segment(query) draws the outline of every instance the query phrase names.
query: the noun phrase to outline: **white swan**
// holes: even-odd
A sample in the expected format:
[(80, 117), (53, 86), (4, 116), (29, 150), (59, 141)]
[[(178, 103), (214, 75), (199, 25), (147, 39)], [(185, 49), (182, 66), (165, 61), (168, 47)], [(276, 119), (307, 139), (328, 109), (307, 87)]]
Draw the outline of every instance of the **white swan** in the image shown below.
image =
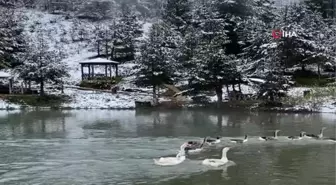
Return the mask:
[(238, 143), (243, 143), (248, 141), (248, 137), (246, 134), (244, 139), (230, 139), (231, 142)]
[(153, 159), (155, 164), (157, 165), (164, 166), (171, 166), (176, 165), (181, 163), (186, 159), (185, 154), (185, 147), (187, 146), (186, 142), (185, 144), (181, 145), (180, 150), (176, 157), (161, 157), (161, 158), (157, 160), (158, 159)]
[(277, 140), (278, 138), (277, 133), (278, 135), (278, 132), (282, 131), (280, 130), (275, 130), (274, 135), (273, 137), (266, 137), (268, 136), (259, 137), (259, 140), (267, 141), (268, 140)]
[(218, 167), (224, 165), (230, 161), (227, 158), (227, 154), (226, 156), (227, 152), (231, 149), (229, 147), (225, 147), (224, 149), (223, 147), (222, 154), (222, 158), (220, 159), (207, 159), (203, 160), (202, 164), (205, 165), (214, 167)]
[(300, 135), (298, 136), (289, 136), (288, 139), (295, 140), (300, 140), (304, 137), (306, 132), (302, 132), (304, 131), (300, 132)]
[(318, 139), (322, 139), (323, 137), (323, 132), (326, 128), (327, 127), (322, 127), (320, 131), (320, 134), (316, 135), (312, 134), (306, 134), (305, 137), (310, 138)]
[(219, 135), (218, 137), (215, 138), (217, 139), (211, 139), (213, 138), (206, 139), (206, 143), (210, 145), (212, 145), (217, 144), (221, 142)]

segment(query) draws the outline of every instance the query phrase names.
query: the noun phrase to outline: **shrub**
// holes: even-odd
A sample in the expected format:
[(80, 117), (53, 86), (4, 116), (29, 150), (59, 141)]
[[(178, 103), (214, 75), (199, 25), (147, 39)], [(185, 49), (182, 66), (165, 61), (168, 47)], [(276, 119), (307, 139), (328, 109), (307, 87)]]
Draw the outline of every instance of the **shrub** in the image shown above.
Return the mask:
[(320, 76), (320, 79), (318, 75), (318, 74), (312, 71), (307, 71), (297, 70), (296, 72), (295, 70), (293, 77), (296, 82), (297, 85), (302, 86), (314, 86), (323, 87), (327, 85), (332, 82), (334, 81), (325, 76)]
[(122, 78), (120, 77), (114, 77), (111, 79), (112, 78), (100, 77), (98, 78), (93, 79), (95, 80), (85, 80), (81, 81), (80, 85), (78, 86), (83, 87), (97, 89), (105, 89), (103, 90), (109, 89), (114, 85), (120, 82)]
[(51, 107), (56, 107), (62, 104), (63, 103), (70, 101), (70, 97), (62, 95), (63, 96), (51, 95), (46, 95), (42, 96), (36, 95), (8, 95), (3, 98), (12, 103), (13, 103), (31, 106)]

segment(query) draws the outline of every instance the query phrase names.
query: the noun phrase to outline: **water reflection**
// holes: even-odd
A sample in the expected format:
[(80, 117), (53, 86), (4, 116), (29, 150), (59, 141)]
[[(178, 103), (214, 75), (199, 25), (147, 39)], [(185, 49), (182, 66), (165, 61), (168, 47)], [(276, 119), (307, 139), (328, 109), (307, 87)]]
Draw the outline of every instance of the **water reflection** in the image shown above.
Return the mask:
[(39, 111), (4, 113), (0, 114), (0, 139), (17, 138), (77, 138), (100, 137), (166, 137), (189, 136), (196, 137), (215, 136), (219, 135), (231, 137), (242, 136), (246, 134), (253, 136), (268, 135), (272, 135), (274, 130), (277, 129), (283, 130), (278, 135), (297, 135), (302, 129), (309, 133), (318, 133), (321, 126), (326, 126), (325, 135), (331, 136), (335, 135), (335, 122), (324, 115), (314, 114), (288, 114), (266, 113), (226, 112), (194, 111), (119, 111), (88, 110), (86, 111)]
[(4, 114), (0, 118), (0, 134), (0, 139), (17, 138), (23, 137), (26, 138), (40, 138), (57, 137), (64, 138), (65, 136), (66, 130), (65, 128), (66, 122), (65, 118), (70, 115), (62, 112), (40, 111), (41, 112), (31, 111), (26, 112), (16, 112), (12, 113)]
[[(304, 141), (292, 142), (288, 141), (266, 142), (261, 142), (254, 138), (241, 145), (236, 145), (223, 140), (218, 147), (212, 147), (199, 154), (191, 156), (179, 166), (164, 168), (155, 166), (152, 159), (157, 157), (175, 154), (179, 146), (188, 139), (196, 140), (201, 137), (221, 135), (227, 137), (241, 137), (246, 133), (252, 136), (264, 135), (271, 135), (274, 129), (279, 129), (283, 131), (283, 135), (295, 135), (302, 130), (315, 134), (323, 125), (329, 128), (324, 132), (328, 136), (335, 135), (335, 120), (325, 115), (317, 114), (288, 114), (233, 112), (207, 111), (159, 111), (143, 112), (131, 111), (77, 110), (75, 111), (53, 111), (0, 113), (0, 159), (0, 184), (12, 185), (26, 182), (30, 184), (39, 184), (45, 182), (52, 184), (146, 184), (172, 184), (176, 185), (187, 184), (199, 185), (210, 184), (231, 184), (276, 185), (289, 184), (293, 185), (310, 184), (322, 184), (333, 185), (335, 181), (335, 144), (309, 143)], [(220, 158), (221, 154), (220, 150), (227, 145), (232, 146), (227, 158), (237, 164), (221, 169), (210, 169), (200, 164), (204, 158)], [(66, 178), (70, 173), (72, 178)]]

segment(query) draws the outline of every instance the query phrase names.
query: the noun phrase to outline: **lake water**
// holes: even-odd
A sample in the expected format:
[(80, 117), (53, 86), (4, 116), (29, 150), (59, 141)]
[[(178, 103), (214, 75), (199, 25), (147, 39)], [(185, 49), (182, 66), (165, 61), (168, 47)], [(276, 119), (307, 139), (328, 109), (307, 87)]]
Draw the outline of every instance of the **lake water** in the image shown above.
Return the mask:
[[(220, 184), (241, 185), (301, 185), (306, 184), (335, 185), (335, 143), (308, 139), (296, 141), (288, 141), (285, 136), (296, 135), (302, 130), (308, 133), (318, 134), (320, 127), (326, 127), (325, 136), (335, 136), (336, 115), (328, 114), (289, 114), (230, 112), (223, 113), (211, 111), (176, 111), (154, 112), (119, 111), (97, 110), (77, 110), (75, 111), (7, 112), (0, 112), (0, 184), (11, 185), (104, 185), (112, 184), (181, 185), (216, 185)], [(222, 136), (222, 142), (216, 146), (207, 147), (205, 151), (199, 154), (188, 155), (186, 160), (177, 166), (163, 167), (154, 165), (153, 158), (158, 158), (162, 156), (175, 156), (181, 144), (189, 140), (200, 140), (205, 136), (218, 136)], [(227, 157), (236, 164), (214, 169), (201, 165), (201, 161), (206, 158), (220, 158), (221, 150), (224, 146), (231, 146)], [(261, 135), (271, 135), (274, 129), (281, 129), (279, 141), (271, 141), (263, 142), (256, 139)], [(234, 144), (227, 141), (231, 138), (241, 138), (245, 133), (252, 137), (245, 144)]]

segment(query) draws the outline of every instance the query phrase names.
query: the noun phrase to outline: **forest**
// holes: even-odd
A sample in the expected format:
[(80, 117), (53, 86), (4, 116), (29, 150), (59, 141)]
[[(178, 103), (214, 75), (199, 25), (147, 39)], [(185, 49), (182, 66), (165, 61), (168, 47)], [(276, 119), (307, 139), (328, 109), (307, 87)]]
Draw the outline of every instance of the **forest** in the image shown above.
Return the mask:
[[(215, 91), (218, 103), (223, 101), (223, 89), (229, 91), (229, 87), (233, 86), (233, 91), (241, 91), (234, 85), (247, 83), (248, 78), (261, 78), (265, 82), (258, 86), (258, 98), (264, 98), (271, 101), (275, 101), (294, 84), (305, 85), (314, 85), (318, 86), (335, 85), (336, 47), (336, 37), (335, 8), (333, 4), (326, 1), (308, 0), (279, 7), (274, 6), (273, 0), (138, 0), (134, 1), (116, 0), (111, 1), (87, 0), (0, 0), (0, 63), (2, 69), (13, 69), (28, 87), (33, 83), (39, 84), (41, 94), (44, 94), (44, 84), (64, 84), (64, 78), (70, 77), (69, 66), (62, 61), (68, 56), (66, 44), (70, 42), (97, 51), (98, 55), (110, 58), (121, 63), (131, 62), (136, 64), (133, 75), (137, 77), (134, 83), (138, 86), (151, 87), (153, 91), (153, 96), (156, 100), (159, 87), (163, 84), (176, 84), (182, 81), (188, 81), (188, 87), (194, 93), (202, 91)], [(28, 28), (24, 27), (28, 19), (21, 11), (26, 9), (60, 15), (73, 22), (71, 29), (61, 28), (65, 35), (71, 35), (70, 39), (66, 38), (53, 38), (53, 32), (47, 31), (43, 24), (36, 23)], [(152, 22), (147, 37), (143, 37), (142, 25), (147, 22)], [(296, 33), (291, 36), (274, 37), (275, 30), (279, 30), (283, 33)]]

